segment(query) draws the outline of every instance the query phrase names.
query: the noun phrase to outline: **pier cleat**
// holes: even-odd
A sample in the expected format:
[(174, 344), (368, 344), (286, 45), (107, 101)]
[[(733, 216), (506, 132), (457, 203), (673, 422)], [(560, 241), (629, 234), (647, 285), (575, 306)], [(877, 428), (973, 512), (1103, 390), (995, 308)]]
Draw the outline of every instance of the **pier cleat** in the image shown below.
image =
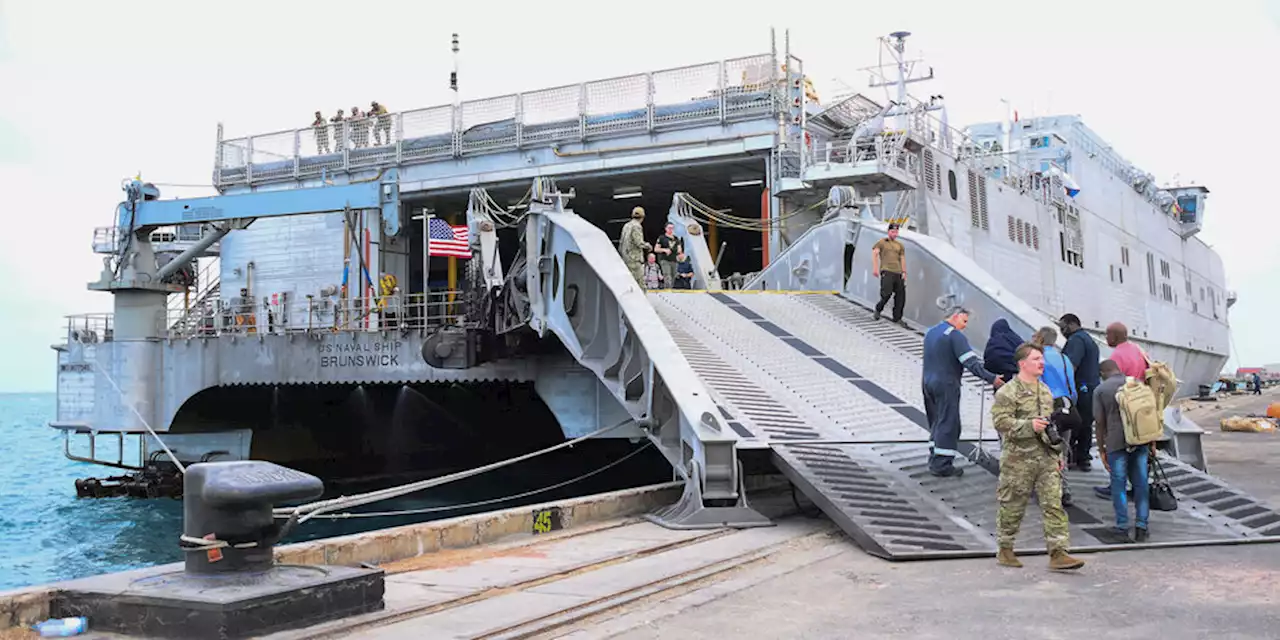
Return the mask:
[(287, 531), (272, 515), (273, 505), (315, 499), (323, 493), (323, 483), (314, 476), (263, 461), (197, 463), (187, 468), (184, 480), (184, 533), (181, 540), (186, 562), (63, 583), (50, 608), (54, 618), (86, 616), (96, 630), (162, 638), (243, 638), (313, 625), (320, 622), (383, 609), (384, 577), (383, 570), (334, 566), (275, 565), (273, 547)]

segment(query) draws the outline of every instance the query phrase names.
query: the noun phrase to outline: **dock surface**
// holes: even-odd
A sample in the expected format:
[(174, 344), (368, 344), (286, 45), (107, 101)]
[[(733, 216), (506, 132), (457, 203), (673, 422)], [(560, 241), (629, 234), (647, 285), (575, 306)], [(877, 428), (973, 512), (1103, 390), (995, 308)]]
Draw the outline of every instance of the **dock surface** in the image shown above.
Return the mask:
[[(1082, 555), (1088, 564), (1076, 574), (1049, 573), (1045, 556), (1027, 557), (1023, 570), (1001, 568), (992, 559), (889, 562), (865, 554), (825, 518), (810, 518), (791, 509), (773, 528), (736, 531), (673, 532), (645, 523), (612, 525), (569, 538), (467, 558), (467, 562), (400, 573), (388, 578), (388, 610), (427, 607), (419, 614), (405, 613), (393, 622), (321, 636), (306, 634), (272, 637), (402, 638), (562, 638), (567, 640), (677, 638), (992, 638), (1116, 637), (1121, 626), (1125, 637), (1200, 638), (1206, 637), (1271, 638), (1280, 591), (1280, 557), (1273, 544), (1114, 551)], [(1280, 434), (1225, 433), (1216, 428), (1220, 416), (1264, 411), (1268, 402), (1280, 401), (1280, 389), (1270, 389), (1261, 396), (1234, 396), (1187, 412), (1209, 432), (1203, 441), (1214, 473), (1272, 504), (1280, 503), (1280, 477), (1273, 462), (1280, 454)], [(789, 496), (774, 496), (772, 510), (789, 510)], [(1085, 494), (1079, 500), (1102, 500)]]

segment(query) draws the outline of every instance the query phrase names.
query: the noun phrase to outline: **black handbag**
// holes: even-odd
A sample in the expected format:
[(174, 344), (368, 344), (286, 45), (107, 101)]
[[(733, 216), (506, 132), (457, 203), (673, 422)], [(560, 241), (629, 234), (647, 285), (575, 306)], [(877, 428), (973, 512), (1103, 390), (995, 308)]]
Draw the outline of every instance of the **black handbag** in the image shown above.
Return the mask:
[(1177, 511), (1177, 500), (1172, 487), (1156, 455), (1152, 453), (1149, 457), (1149, 505), (1151, 510), (1164, 511)]

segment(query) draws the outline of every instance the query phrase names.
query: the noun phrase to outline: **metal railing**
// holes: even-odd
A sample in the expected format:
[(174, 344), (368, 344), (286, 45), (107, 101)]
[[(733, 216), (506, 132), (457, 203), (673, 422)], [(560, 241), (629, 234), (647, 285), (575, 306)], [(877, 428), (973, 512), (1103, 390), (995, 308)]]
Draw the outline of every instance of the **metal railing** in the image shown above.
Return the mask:
[(920, 167), (918, 156), (906, 150), (905, 143), (909, 134), (905, 131), (886, 131), (878, 134), (844, 141), (834, 141), (816, 145), (809, 151), (808, 166), (828, 164), (856, 164), (866, 162), (878, 162), (884, 165), (898, 168), (912, 176), (918, 176)]
[[(150, 242), (155, 243), (194, 243), (199, 241), (204, 235), (206, 231), (203, 224), (187, 224), (159, 227), (153, 230), (150, 235)], [(92, 242), (94, 252), (100, 254), (115, 254), (119, 253), (126, 232), (124, 228), (113, 226), (95, 227)], [(218, 251), (219, 244), (215, 243), (208, 250), (211, 254)]]
[(202, 309), (204, 304), (211, 303), (220, 290), (220, 258), (206, 259), (196, 278), (194, 290), (170, 295), (167, 302), (167, 314), (169, 318), (178, 317), (172, 324), (165, 325), (171, 330), (183, 327), (193, 321), (194, 315), (193, 310)]
[(68, 341), (89, 344), (112, 341), (114, 326), (112, 313), (86, 313), (66, 316), (65, 336)]
[(279, 298), (277, 303), (247, 305), (222, 299), (204, 301), (187, 309), (181, 308), (166, 310), (165, 324), (169, 338), (214, 337), (224, 335), (268, 335), (305, 332), (338, 332), (426, 330), (460, 323), (464, 317), (463, 293), (457, 290), (383, 297), (338, 299), (313, 297), (301, 300)]
[(329, 121), (295, 129), (224, 140), (220, 125), (215, 163), (215, 186), (223, 186), (316, 176), (326, 172), (357, 170), (575, 141), (620, 134), (735, 120), (777, 112), (782, 79), (774, 54), (761, 54), (745, 57), (471, 101), (337, 122)]

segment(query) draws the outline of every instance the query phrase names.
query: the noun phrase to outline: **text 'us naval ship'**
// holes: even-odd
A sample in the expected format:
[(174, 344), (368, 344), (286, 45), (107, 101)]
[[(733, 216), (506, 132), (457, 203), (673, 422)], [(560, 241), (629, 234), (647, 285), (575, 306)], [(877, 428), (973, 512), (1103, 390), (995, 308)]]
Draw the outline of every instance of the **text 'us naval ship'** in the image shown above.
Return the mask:
[[(882, 104), (860, 93), (820, 102), (789, 40), (765, 53), (542, 90), (233, 139), (219, 131), (213, 177), (218, 196), (167, 200), (148, 182), (129, 180), (111, 225), (93, 235), (106, 268), (90, 288), (112, 294), (115, 313), (71, 317), (58, 356), (58, 418), (69, 456), (129, 470), (128, 491), (155, 495), (173, 475), (160, 442), (182, 461), (258, 459), (329, 477), (473, 466), (614, 426), (573, 451), (653, 447), (686, 483), (684, 499), (657, 517), (680, 526), (757, 520), (743, 493), (743, 475), (762, 465), (779, 469), (862, 543), (886, 555), (992, 546), (994, 472), (941, 480), (920, 472), (929, 448), (920, 383), (921, 334), (957, 304), (973, 311), (968, 338), (979, 349), (993, 320), (1004, 318), (1023, 337), (1065, 313), (1077, 314), (1108, 355), (1102, 332), (1110, 321), (1125, 322), (1134, 341), (1178, 373), (1184, 394), (1216, 379), (1229, 354), (1228, 306), (1221, 258), (1199, 238), (1208, 190), (1199, 186), (1161, 188), (1072, 115), (950, 127), (941, 96), (919, 101), (906, 88), (933, 75), (907, 56), (903, 32), (880, 39), (890, 63), (871, 68), (872, 85), (897, 92)], [(1279, 516), (1208, 475), (1195, 438), (1183, 438), (1169, 415), (1175, 481), (1207, 486), (1201, 507), (1166, 516), (1183, 520), (1160, 530), (1204, 537), (1275, 533)], [(650, 212), (643, 229), (651, 243), (672, 223), (694, 268), (693, 291), (645, 291), (632, 277), (616, 246), (622, 224), (637, 204)], [(892, 220), (901, 223), (910, 270), (904, 326), (873, 319), (869, 307), (880, 297), (869, 254)], [(982, 434), (990, 393), (971, 378), (962, 403), (966, 463), (993, 470), (994, 433)]]

